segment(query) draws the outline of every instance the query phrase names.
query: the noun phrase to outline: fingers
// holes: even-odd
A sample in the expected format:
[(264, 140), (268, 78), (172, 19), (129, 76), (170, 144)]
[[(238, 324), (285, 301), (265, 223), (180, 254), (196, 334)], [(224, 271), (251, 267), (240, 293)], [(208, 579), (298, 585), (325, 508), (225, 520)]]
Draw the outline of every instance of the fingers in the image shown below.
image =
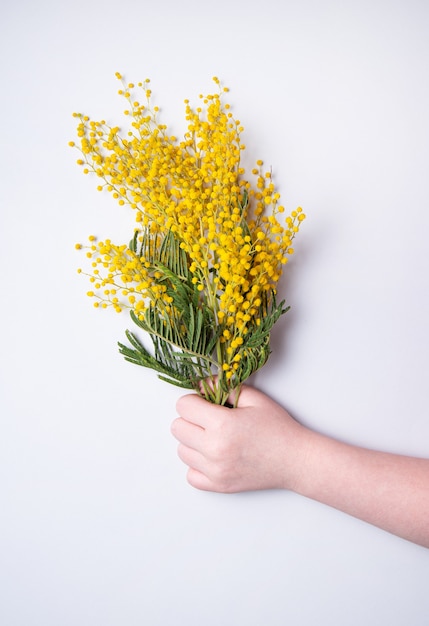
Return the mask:
[(223, 483), (212, 479), (203, 472), (191, 467), (188, 471), (187, 476), (188, 483), (195, 488), (201, 490), (219, 493), (228, 494), (236, 493), (242, 489), (236, 487), (231, 483)]
[(206, 460), (200, 452), (181, 443), (179, 443), (177, 451), (179, 459), (188, 467), (187, 475), (187, 479), (190, 485), (201, 490), (212, 491), (216, 491), (214, 484), (207, 476), (205, 472), (206, 468)]
[[(176, 409), (179, 415), (186, 420), (204, 428), (206, 427), (208, 421), (214, 419), (224, 411), (231, 409), (222, 406), (216, 405), (195, 394), (190, 394), (180, 397), (176, 404)], [(231, 405), (235, 405), (236, 394), (239, 393), (237, 408), (243, 408), (255, 406), (260, 406), (270, 400), (265, 394), (247, 385), (242, 385), (239, 392), (236, 390), (232, 392), (228, 400)]]
[(183, 418), (179, 417), (174, 420), (171, 426), (171, 431), (174, 437), (181, 443), (190, 448), (197, 450), (201, 450), (203, 442), (204, 430), (203, 428)]
[(180, 443), (177, 449), (178, 456), (182, 462), (190, 468), (192, 468), (202, 473), (205, 473), (205, 467), (206, 463), (205, 459), (202, 454), (198, 451), (194, 449), (188, 447)]
[(203, 473), (191, 467), (188, 471), (187, 476), (188, 483), (193, 487), (200, 490), (209, 491), (219, 491), (214, 483)]
[(220, 412), (227, 410), (225, 408), (211, 403), (196, 394), (190, 394), (180, 397), (176, 404), (176, 409), (179, 415), (180, 416), (187, 421), (204, 428), (208, 421), (214, 418)]

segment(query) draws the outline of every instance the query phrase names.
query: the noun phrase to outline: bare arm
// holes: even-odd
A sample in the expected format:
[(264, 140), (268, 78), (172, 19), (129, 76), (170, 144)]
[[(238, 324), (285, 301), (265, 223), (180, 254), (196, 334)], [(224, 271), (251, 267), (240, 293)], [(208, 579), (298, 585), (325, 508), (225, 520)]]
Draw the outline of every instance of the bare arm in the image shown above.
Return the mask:
[(390, 454), (348, 445), (316, 433), (300, 425), (281, 407), (265, 395), (250, 387), (244, 387), (236, 410), (213, 405), (195, 395), (182, 396), (177, 405), (179, 416), (172, 424), (172, 433), (179, 440), (178, 454), (188, 467), (188, 481), (196, 488), (226, 493), (250, 490), (278, 488), (288, 489), (333, 507), (409, 540), (429, 548), (429, 460)]
[(299, 484), (299, 493), (333, 507), (416, 543), (429, 547), (429, 459), (423, 459), (378, 452), (349, 445), (312, 433), (309, 437), (309, 450), (306, 469)]

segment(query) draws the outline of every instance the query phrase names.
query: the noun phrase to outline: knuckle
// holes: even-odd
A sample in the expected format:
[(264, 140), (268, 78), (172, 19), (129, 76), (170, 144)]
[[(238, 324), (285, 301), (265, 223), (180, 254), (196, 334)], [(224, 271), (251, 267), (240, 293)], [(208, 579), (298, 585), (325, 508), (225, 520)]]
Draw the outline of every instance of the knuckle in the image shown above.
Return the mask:
[(212, 440), (208, 446), (207, 452), (207, 456), (211, 459), (216, 462), (220, 462), (229, 456), (230, 451), (228, 442), (227, 442), (222, 439), (216, 438)]
[(228, 464), (218, 464), (212, 468), (211, 479), (216, 486), (216, 490), (220, 493), (234, 493), (233, 483), (234, 485), (234, 472), (232, 467)]

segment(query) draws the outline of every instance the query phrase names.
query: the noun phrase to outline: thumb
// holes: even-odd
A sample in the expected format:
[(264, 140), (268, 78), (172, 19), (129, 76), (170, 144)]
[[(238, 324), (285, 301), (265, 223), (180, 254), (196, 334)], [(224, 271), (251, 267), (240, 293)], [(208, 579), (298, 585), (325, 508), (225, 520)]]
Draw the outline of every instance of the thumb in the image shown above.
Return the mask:
[[(237, 408), (244, 408), (248, 407), (259, 406), (267, 402), (268, 397), (262, 392), (250, 386), (246, 385), (242, 385), (239, 395), (237, 406)], [(233, 393), (231, 400), (234, 402), (235, 398)]]

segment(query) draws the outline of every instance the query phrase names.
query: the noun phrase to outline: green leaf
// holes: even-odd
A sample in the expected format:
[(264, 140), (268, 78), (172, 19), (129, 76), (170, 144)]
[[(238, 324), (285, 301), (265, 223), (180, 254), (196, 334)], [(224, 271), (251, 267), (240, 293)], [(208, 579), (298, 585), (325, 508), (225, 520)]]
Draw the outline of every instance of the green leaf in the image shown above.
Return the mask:
[(129, 244), (129, 248), (132, 252), (136, 253), (137, 251), (137, 244), (138, 234), (138, 230), (135, 230), (135, 232), (133, 238), (130, 242)]
[(155, 370), (162, 379), (185, 388), (193, 389), (198, 382), (198, 378), (195, 374), (192, 369), (187, 366), (178, 368), (170, 366), (161, 360), (153, 357), (140, 342), (130, 331), (126, 331), (126, 336), (134, 348), (134, 350), (118, 341), (119, 350), (126, 360), (132, 363)]

